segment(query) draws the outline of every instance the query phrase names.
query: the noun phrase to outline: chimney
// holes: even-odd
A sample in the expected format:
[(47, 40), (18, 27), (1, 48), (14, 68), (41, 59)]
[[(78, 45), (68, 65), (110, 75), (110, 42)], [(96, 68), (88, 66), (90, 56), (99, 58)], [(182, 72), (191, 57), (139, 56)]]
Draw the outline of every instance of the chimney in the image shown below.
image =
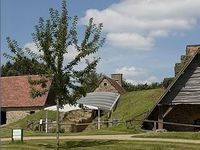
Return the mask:
[(200, 49), (200, 45), (187, 45), (186, 48), (186, 56), (193, 56), (198, 49), (199, 47)]
[(117, 82), (121, 87), (122, 85), (122, 74), (111, 74), (111, 78)]

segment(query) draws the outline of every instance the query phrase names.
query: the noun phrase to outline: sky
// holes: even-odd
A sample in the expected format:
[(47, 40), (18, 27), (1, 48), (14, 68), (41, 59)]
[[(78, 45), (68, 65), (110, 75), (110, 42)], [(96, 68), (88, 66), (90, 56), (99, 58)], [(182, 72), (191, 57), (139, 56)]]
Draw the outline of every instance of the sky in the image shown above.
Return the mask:
[[(103, 23), (103, 36), (107, 39), (104, 45), (97, 54), (101, 59), (97, 67), (97, 72), (105, 74), (109, 76), (113, 73), (122, 73), (125, 80), (134, 84), (143, 83), (161, 82), (166, 77), (170, 77), (174, 76), (174, 67), (175, 63), (179, 62), (181, 55), (185, 54), (186, 45), (196, 44), (200, 44), (200, 0), (108, 0), (68, 0), (67, 3), (70, 16), (78, 15), (79, 19), (78, 30), (80, 34), (80, 39), (85, 25), (87, 25), (89, 18), (93, 17), (96, 24), (97, 23)], [(34, 27), (38, 22), (39, 17), (44, 17), (44, 19), (48, 19), (49, 15), (49, 8), (54, 8), (60, 10), (61, 6), (61, 0), (6, 0), (1, 0), (1, 53), (5, 52), (9, 53), (9, 49), (7, 48), (6, 37), (10, 37), (18, 41), (19, 45), (24, 48), (27, 47), (37, 52), (37, 50), (33, 43), (31, 34), (34, 32)], [(72, 59), (76, 53), (69, 50), (69, 53), (66, 59)], [(7, 60), (2, 57), (1, 64), (5, 63)]]

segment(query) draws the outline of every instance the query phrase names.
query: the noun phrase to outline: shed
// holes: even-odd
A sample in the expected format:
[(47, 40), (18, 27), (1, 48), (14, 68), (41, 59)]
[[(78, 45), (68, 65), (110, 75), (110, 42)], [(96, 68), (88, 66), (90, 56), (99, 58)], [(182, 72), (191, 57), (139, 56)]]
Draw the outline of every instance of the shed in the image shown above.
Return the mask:
[[(189, 60), (182, 69), (177, 75), (173, 81), (166, 90), (165, 92), (160, 98), (156, 104), (147, 116), (146, 119), (150, 120), (159, 121), (159, 122), (156, 128), (161, 129), (166, 129), (170, 131), (193, 131), (195, 127), (180, 126), (167, 124), (163, 124), (163, 120), (165, 122), (169, 122), (185, 124), (195, 124), (196, 121), (200, 119), (200, 49), (199, 49), (195, 51), (195, 52), (190, 58)], [(144, 122), (142, 126), (146, 129), (152, 129), (154, 125), (151, 123)]]

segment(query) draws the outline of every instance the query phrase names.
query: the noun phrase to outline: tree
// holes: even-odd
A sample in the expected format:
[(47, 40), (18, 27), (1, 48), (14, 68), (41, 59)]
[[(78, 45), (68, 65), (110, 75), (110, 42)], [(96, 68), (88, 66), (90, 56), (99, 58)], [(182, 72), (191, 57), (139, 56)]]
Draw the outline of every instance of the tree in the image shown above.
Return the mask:
[(168, 78), (164, 78), (163, 82), (162, 83), (163, 86), (166, 90), (167, 88), (171, 83), (174, 79), (174, 77), (170, 77)]
[[(85, 33), (83, 39), (79, 41), (77, 29), (78, 17), (76, 16), (72, 18), (69, 17), (65, 0), (63, 0), (62, 4), (62, 8), (61, 12), (58, 11), (51, 8), (50, 11), (50, 16), (49, 20), (44, 21), (44, 19), (40, 17), (38, 25), (35, 26), (35, 31), (33, 34), (33, 40), (36, 45), (38, 49), (42, 54), (35, 54), (29, 50), (28, 51), (31, 57), (39, 62), (44, 64), (44, 67), (39, 66), (38, 70), (41, 76), (41, 80), (34, 80), (30, 79), (29, 82), (32, 87), (32, 96), (35, 97), (40, 96), (44, 94), (49, 90), (54, 94), (57, 105), (57, 126), (56, 130), (57, 136), (56, 149), (59, 149), (59, 107), (61, 107), (67, 103), (71, 104), (75, 103), (77, 99), (86, 94), (86, 89), (83, 87), (86, 82), (84, 77), (88, 75), (91, 71), (94, 71), (99, 60), (99, 58), (94, 58), (90, 62), (88, 59), (84, 62), (84, 58), (88, 56), (97, 52), (99, 48), (103, 46), (104, 40), (101, 35), (102, 27), (103, 26), (100, 22), (98, 25), (94, 24), (92, 17), (89, 21), (88, 25), (86, 26)], [(8, 43), (11, 51), (19, 51), (15, 57), (16, 60), (20, 56), (23, 60), (23, 54), (22, 49), (18, 48), (17, 42), (8, 38)], [(74, 59), (66, 64), (64, 62), (64, 55), (70, 54), (68, 52), (69, 45), (70, 46), (74, 47), (78, 53)], [(47, 89), (47, 86), (44, 86), (48, 80), (52, 80), (52, 84), (51, 89)], [(86, 65), (80, 70), (75, 69), (79, 64), (83, 64), (83, 62)], [(40, 90), (33, 88), (33, 85), (41, 85), (42, 89)]]
[(35, 66), (39, 66), (44, 67), (43, 65), (45, 64), (40, 64), (39, 62), (34, 59), (25, 58), (23, 59), (12, 62), (9, 61), (5, 64), (1, 66), (1, 76), (11, 76), (28, 75), (35, 75), (39, 74), (39, 72)]
[(100, 80), (103, 75), (101, 74), (99, 74), (95, 71), (97, 70), (93, 70), (89, 73), (84, 75), (83, 77), (85, 82), (84, 81), (83, 86), (87, 93), (92, 92), (95, 90), (95, 87), (96, 89)]

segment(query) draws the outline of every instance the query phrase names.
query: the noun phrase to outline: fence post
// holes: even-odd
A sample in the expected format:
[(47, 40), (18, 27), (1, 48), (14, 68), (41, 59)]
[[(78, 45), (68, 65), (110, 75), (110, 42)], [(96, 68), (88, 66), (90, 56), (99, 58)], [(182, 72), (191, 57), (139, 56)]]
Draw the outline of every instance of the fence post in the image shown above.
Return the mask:
[(159, 106), (158, 107), (159, 110), (158, 115), (158, 129), (163, 129), (163, 112), (162, 108), (163, 110), (162, 105), (161, 105)]
[(46, 110), (46, 115), (45, 124), (45, 128), (47, 134), (48, 132), (48, 110)]
[(157, 123), (158, 122), (154, 121), (154, 125), (153, 130), (155, 131), (157, 128)]
[(101, 127), (100, 122), (100, 109), (98, 107), (98, 129), (102, 128)]

